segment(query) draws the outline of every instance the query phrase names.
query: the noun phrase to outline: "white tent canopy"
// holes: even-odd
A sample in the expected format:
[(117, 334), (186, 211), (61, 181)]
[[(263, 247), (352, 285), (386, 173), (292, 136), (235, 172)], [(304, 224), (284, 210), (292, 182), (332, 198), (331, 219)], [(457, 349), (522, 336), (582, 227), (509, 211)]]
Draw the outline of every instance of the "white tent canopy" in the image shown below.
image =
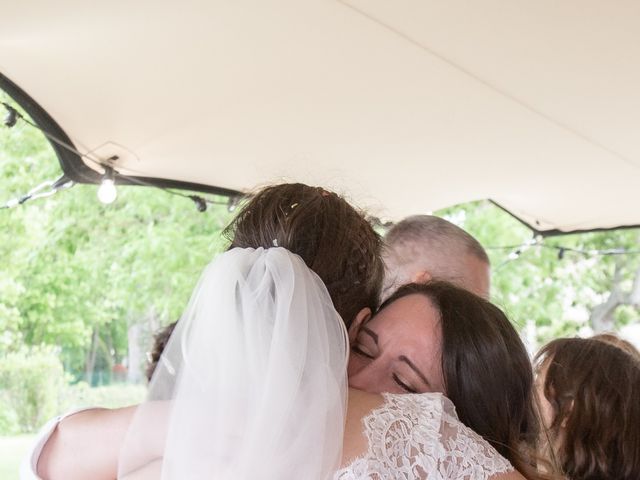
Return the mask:
[(90, 2), (76, 0), (3, 2), (0, 20), (0, 85), (11, 93), (24, 93), (44, 110), (86, 157), (70, 155), (61, 160), (66, 173), (77, 180), (96, 180), (90, 170), (103, 171), (98, 165), (117, 155), (114, 167), (120, 174), (243, 191), (259, 184), (286, 179), (336, 188), (379, 217), (391, 220), (471, 200), (490, 198), (539, 231), (551, 233), (640, 225), (640, 181), (640, 2), (593, 0), (496, 0), (464, 1), (402, 0), (386, 1), (274, 0)]

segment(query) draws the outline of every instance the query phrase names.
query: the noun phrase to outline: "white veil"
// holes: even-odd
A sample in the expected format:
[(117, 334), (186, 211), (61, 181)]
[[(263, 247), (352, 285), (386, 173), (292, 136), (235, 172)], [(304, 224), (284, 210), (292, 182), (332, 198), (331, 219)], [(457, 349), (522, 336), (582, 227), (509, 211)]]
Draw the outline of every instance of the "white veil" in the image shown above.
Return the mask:
[(149, 397), (137, 410), (120, 456), (118, 477), (122, 478), (153, 460), (160, 474), (149, 478), (176, 479), (327, 479), (340, 465), (347, 393), (346, 370), (348, 343), (345, 327), (334, 307), (325, 286), (318, 276), (308, 268), (300, 257), (282, 248), (236, 249), (222, 254), (206, 268), (162, 356), (151, 383)]

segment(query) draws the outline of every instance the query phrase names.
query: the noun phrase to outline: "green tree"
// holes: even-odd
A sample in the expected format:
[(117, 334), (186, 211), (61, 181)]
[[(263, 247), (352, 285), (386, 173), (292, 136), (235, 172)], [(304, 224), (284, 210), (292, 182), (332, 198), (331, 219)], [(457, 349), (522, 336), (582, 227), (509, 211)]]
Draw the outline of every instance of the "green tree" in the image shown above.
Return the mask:
[(531, 230), (491, 203), (484, 201), (449, 208), (438, 212), (476, 236), (487, 249), (492, 263), (492, 300), (504, 308), (533, 348), (557, 337), (575, 335), (580, 332), (614, 330), (640, 319), (640, 244), (640, 230), (633, 229), (577, 234), (535, 239)]
[[(16, 208), (0, 210), (0, 252), (5, 260), (0, 267), (0, 352), (17, 351), (23, 345), (57, 345), (66, 369), (79, 377), (91, 378), (94, 367), (101, 366), (107, 371), (112, 364), (122, 362), (128, 353), (128, 333), (133, 324), (146, 323), (149, 331), (177, 318), (184, 307), (202, 269), (214, 255), (226, 246), (220, 232), (231, 217), (225, 205), (211, 205), (205, 214), (198, 212), (191, 201), (154, 188), (120, 187), (118, 201), (106, 207), (96, 200), (96, 186), (78, 185), (49, 198), (34, 200)], [(23, 194), (43, 181), (57, 178), (62, 173), (51, 147), (40, 132), (21, 122), (11, 129), (0, 128), (0, 203)]]

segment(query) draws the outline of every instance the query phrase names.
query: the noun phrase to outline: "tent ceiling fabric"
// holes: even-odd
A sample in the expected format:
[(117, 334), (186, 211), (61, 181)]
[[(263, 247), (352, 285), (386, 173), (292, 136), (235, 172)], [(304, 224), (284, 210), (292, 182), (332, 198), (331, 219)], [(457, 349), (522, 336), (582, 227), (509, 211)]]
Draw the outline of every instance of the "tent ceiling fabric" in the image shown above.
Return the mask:
[(78, 149), (102, 160), (118, 154), (116, 169), (123, 174), (176, 180), (244, 191), (260, 184), (286, 179), (324, 185), (342, 191), (357, 204), (388, 220), (477, 199), (490, 198), (539, 231), (570, 231), (640, 225), (640, 2), (633, 0), (500, 1), (364, 0), (345, 1), (311, 0), (85, 2), (78, 0), (24, 0), (3, 4), (0, 25), (0, 72), (20, 87), (55, 119)]

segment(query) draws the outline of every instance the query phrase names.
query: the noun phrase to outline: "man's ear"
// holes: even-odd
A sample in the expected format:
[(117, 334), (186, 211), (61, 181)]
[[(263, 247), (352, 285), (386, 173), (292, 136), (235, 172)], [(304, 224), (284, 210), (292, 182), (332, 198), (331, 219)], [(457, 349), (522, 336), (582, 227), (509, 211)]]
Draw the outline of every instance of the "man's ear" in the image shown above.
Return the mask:
[(350, 345), (354, 343), (357, 336), (361, 328), (365, 323), (369, 321), (372, 316), (372, 312), (370, 308), (366, 307), (359, 311), (348, 330), (348, 334), (349, 340)]
[(423, 284), (429, 282), (432, 278), (431, 274), (427, 271), (426, 270), (424, 271), (419, 271), (414, 274), (411, 279), (412, 284), (413, 283), (418, 283)]

